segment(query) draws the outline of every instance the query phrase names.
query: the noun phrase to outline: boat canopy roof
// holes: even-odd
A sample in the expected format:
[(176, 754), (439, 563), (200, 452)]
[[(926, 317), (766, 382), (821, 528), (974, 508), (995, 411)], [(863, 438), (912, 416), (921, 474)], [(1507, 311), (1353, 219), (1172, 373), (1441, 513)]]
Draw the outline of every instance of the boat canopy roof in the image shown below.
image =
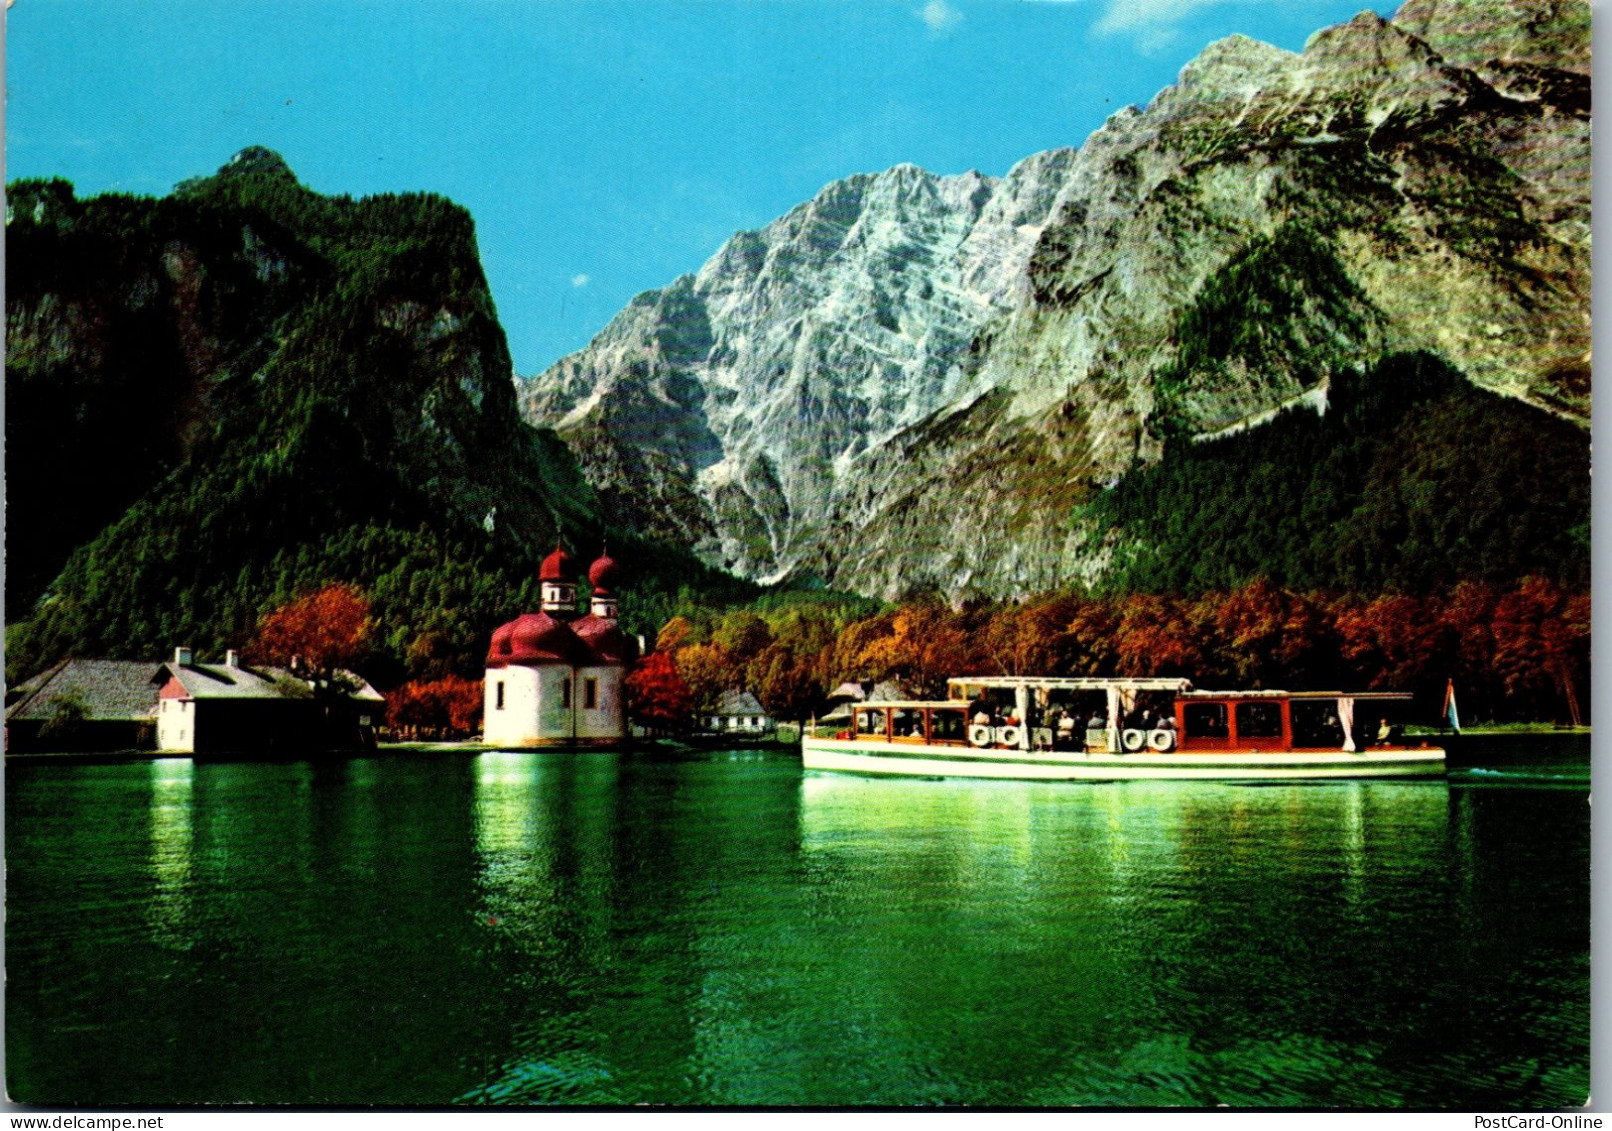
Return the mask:
[(1110, 689), (1123, 690), (1160, 690), (1181, 693), (1190, 691), (1192, 682), (1182, 677), (1139, 677), (1133, 678), (1081, 677), (969, 676), (952, 678), (948, 682), (949, 687), (1015, 689), (1021, 687), (1036, 689), (1106, 691)]
[(1375, 691), (1352, 692), (1346, 691), (1298, 691), (1270, 690), (1234, 691), (1192, 690), (1180, 692), (1177, 697), (1185, 699), (1214, 699), (1219, 700), (1240, 699), (1271, 699), (1316, 700), (1345, 698), (1366, 701), (1410, 701), (1414, 696), (1409, 692)]
[(879, 700), (851, 704), (847, 709), (847, 713), (869, 709), (947, 709), (966, 710), (969, 704), (963, 700), (937, 700), (931, 701), (909, 700)]
[(865, 708), (922, 709), (958, 708), (966, 705), (969, 693), (991, 689), (1014, 690), (1018, 688), (1079, 691), (1171, 691), (1179, 698), (1197, 700), (1309, 700), (1410, 701), (1413, 696), (1408, 692), (1384, 691), (1288, 691), (1275, 689), (1218, 691), (1194, 689), (1190, 681), (1181, 677), (1141, 677), (1135, 678), (978, 676), (953, 678), (948, 681), (948, 691), (954, 698), (943, 700), (873, 700), (850, 705), (846, 712)]

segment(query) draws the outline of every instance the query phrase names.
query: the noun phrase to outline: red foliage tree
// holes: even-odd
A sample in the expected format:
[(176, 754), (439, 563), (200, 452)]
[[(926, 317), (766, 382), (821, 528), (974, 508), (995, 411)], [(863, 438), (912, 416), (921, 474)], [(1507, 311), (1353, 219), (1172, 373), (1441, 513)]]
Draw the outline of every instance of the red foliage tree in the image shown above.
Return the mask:
[(1118, 641), (1120, 618), (1112, 603), (1102, 600), (1090, 600), (1074, 603), (1059, 639), (1064, 668), (1070, 675), (1098, 677), (1112, 676), (1116, 673), (1119, 653)]
[(1570, 594), (1549, 580), (1531, 577), (1498, 601), (1494, 611), (1495, 666), (1509, 694), (1549, 702), (1548, 689), (1555, 691), (1575, 726), (1583, 722), (1577, 691), (1588, 670), (1590, 631), (1590, 600), (1587, 594)]
[(395, 733), (409, 728), (430, 730), (440, 734), (459, 736), (472, 734), (480, 730), (484, 699), (482, 682), (457, 676), (448, 676), (434, 681), (416, 681), (402, 685), (388, 696), (387, 723)]
[(655, 732), (680, 733), (691, 725), (694, 704), (692, 695), (671, 655), (657, 650), (639, 661), (627, 677), (625, 687), (628, 711), (633, 720)]
[(1334, 620), (1343, 656), (1365, 680), (1368, 687), (1410, 690), (1441, 683), (1450, 674), (1451, 656), (1447, 629), (1431, 601), (1405, 595), (1389, 594), (1368, 601), (1343, 604), (1336, 610)]
[(1200, 618), (1212, 627), (1219, 668), (1228, 676), (1247, 686), (1262, 687), (1278, 686), (1308, 676), (1310, 654), (1328, 634), (1322, 617), (1311, 603), (1261, 577), (1229, 593), (1212, 595), (1201, 602)]
[(1193, 623), (1182, 603), (1171, 598), (1149, 594), (1134, 594), (1122, 600), (1118, 629), (1117, 659), (1119, 673), (1129, 676), (1175, 675), (1193, 677), (1202, 666), (1201, 633)]

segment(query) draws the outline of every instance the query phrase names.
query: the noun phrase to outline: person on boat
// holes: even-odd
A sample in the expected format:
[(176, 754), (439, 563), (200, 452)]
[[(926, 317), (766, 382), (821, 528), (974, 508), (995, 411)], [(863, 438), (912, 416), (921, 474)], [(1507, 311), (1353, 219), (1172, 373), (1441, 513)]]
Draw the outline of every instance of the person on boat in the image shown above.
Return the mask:
[(979, 725), (988, 725), (991, 721), (991, 708), (982, 691), (976, 697), (968, 709), (969, 716), (973, 723)]
[(1381, 746), (1385, 746), (1389, 745), (1393, 738), (1393, 728), (1387, 718), (1382, 718), (1377, 732), (1377, 745)]

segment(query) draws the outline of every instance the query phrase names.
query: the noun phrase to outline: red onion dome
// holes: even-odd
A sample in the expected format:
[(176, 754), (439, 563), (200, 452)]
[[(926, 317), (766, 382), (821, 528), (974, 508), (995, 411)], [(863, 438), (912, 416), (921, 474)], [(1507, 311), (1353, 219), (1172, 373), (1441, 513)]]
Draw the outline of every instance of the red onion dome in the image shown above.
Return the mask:
[(615, 591), (619, 577), (619, 568), (616, 562), (606, 554), (602, 554), (589, 568), (588, 577), (591, 588), (597, 593), (611, 594)]
[(572, 627), (576, 636), (590, 649), (595, 659), (606, 663), (623, 664), (629, 663), (637, 658), (637, 640), (619, 628), (614, 620), (597, 616), (591, 613), (577, 620)]
[(554, 662), (574, 662), (586, 660), (589, 654), (588, 646), (578, 638), (568, 625), (543, 612), (525, 614), (499, 627), (493, 634), (487, 660), (487, 667), (500, 667), (512, 664), (538, 664)]
[(573, 560), (562, 546), (557, 546), (553, 552), (543, 560), (540, 570), (540, 581), (569, 582), (574, 580)]

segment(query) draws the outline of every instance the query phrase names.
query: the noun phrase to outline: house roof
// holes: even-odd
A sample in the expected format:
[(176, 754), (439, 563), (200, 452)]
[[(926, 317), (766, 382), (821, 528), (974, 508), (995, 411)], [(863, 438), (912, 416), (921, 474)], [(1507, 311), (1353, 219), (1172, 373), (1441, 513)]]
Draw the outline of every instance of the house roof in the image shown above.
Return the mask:
[(766, 712), (754, 695), (747, 691), (730, 690), (724, 692), (714, 713), (718, 716), (765, 716)]
[(828, 701), (845, 700), (858, 702), (870, 699), (880, 701), (899, 699), (903, 697), (901, 689), (896, 682), (887, 680), (873, 685), (870, 691), (857, 681), (844, 682), (827, 696)]
[[(282, 668), (241, 665), (195, 664), (179, 664), (168, 662), (153, 668), (147, 664), (147, 673), (154, 671), (153, 682), (164, 683), (170, 678), (177, 679), (188, 697), (199, 700), (216, 699), (304, 699), (312, 697), (313, 692), (308, 683)], [(343, 672), (359, 687), (346, 697), (353, 700), (381, 702), (384, 698), (358, 676)]]
[(153, 664), (145, 661), (95, 660), (69, 659), (15, 686), (7, 696), (14, 700), (5, 709), (5, 719), (46, 719), (53, 713), (58, 700), (75, 700), (83, 704), (88, 720), (141, 720), (155, 717), (158, 688), (152, 684)]

